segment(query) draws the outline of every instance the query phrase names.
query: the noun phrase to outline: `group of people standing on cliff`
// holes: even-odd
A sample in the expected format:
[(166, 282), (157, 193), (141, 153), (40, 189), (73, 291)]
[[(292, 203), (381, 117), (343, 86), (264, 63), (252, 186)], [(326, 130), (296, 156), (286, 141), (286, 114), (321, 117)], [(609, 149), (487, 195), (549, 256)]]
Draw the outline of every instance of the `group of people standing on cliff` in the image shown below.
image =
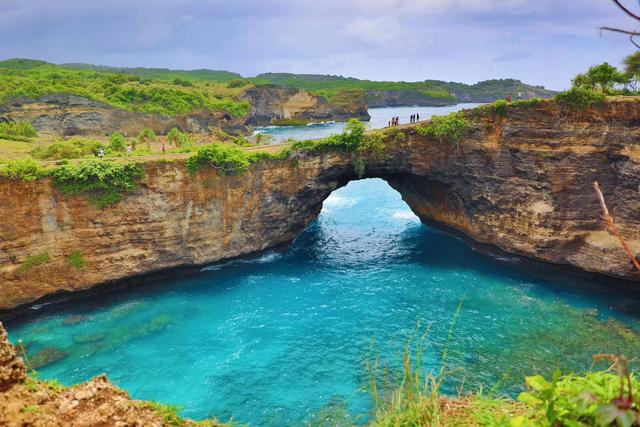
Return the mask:
[[(388, 127), (397, 126), (401, 125), (400, 124), (400, 117), (396, 116), (391, 119), (388, 124)], [(420, 120), (420, 116), (419, 113), (417, 113), (410, 116), (410, 122), (411, 124), (416, 123)]]

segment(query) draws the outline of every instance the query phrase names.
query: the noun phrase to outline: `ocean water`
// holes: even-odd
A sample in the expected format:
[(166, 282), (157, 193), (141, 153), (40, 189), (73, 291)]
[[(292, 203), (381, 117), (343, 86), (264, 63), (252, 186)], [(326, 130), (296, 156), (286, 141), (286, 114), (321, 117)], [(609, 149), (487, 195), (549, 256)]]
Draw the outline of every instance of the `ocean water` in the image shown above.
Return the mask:
[(182, 415), (199, 419), (211, 416), (262, 426), (305, 425), (331, 416), (365, 424), (373, 406), (366, 391), (369, 381), (365, 363), (376, 354), (382, 366), (396, 367), (407, 342), (413, 335), (424, 351), (424, 369), (438, 369), (452, 320), (461, 301), (462, 307), (450, 341), (447, 367), (452, 370), (445, 391), (453, 393), (462, 382), (468, 391), (501, 383), (500, 392), (514, 397), (521, 389), (524, 375), (589, 369), (593, 354), (604, 352), (622, 353), (631, 357), (640, 355), (640, 301), (584, 289), (586, 282), (533, 272), (513, 258), (494, 259), (477, 253), (457, 239), (420, 223), (395, 191), (379, 178), (352, 182), (330, 195), (318, 219), (289, 247), (250, 258), (213, 265), (196, 274), (153, 283), (60, 306), (47, 305), (33, 310), (29, 319), (7, 323), (12, 341), (22, 340), (33, 360), (45, 349), (57, 349), (60, 359), (38, 369), (42, 378), (57, 378), (66, 384), (79, 383), (103, 372), (137, 399), (147, 399), (180, 406)]
[[(400, 117), (400, 123), (403, 124), (409, 123), (411, 114), (419, 114), (421, 120), (428, 119), (434, 115), (444, 115), (464, 109), (474, 108), (483, 104), (471, 103), (465, 103), (452, 106), (442, 107), (402, 107), (372, 108), (368, 110), (371, 118), (367, 125), (369, 129), (378, 129), (386, 127), (391, 118), (396, 116)], [(340, 133), (346, 128), (346, 122), (331, 122), (315, 123), (309, 124), (305, 126), (275, 126), (257, 127), (254, 133), (259, 133), (270, 135), (272, 144), (280, 143), (292, 138), (298, 140), (316, 139), (323, 138)]]

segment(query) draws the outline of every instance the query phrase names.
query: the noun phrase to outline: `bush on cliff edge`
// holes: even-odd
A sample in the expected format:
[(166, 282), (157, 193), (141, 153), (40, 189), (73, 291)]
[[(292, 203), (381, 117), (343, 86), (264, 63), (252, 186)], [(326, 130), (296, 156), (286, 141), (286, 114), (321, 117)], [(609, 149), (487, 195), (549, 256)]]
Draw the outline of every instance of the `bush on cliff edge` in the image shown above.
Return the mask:
[(75, 195), (80, 194), (88, 196), (89, 200), (99, 208), (103, 208), (118, 203), (121, 199), (123, 193), (133, 191), (137, 188), (139, 180), (144, 177), (144, 170), (141, 164), (135, 163), (119, 163), (103, 161), (90, 161), (80, 163), (63, 165), (52, 171), (51, 175), (54, 179), (54, 183), (59, 190), (66, 194)]

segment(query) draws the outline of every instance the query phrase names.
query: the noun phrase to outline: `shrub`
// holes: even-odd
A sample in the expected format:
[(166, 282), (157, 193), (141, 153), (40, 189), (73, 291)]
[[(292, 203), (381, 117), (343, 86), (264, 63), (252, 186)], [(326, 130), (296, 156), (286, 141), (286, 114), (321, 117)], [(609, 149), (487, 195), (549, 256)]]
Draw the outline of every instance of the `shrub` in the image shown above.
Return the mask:
[(156, 135), (152, 129), (145, 127), (140, 132), (137, 137), (139, 142), (142, 143), (146, 144), (148, 148), (150, 148), (150, 144), (156, 140)]
[[(631, 427), (640, 417), (640, 402), (634, 401), (631, 394), (631, 390), (640, 390), (640, 383), (632, 376), (628, 377), (628, 385), (624, 377), (606, 372), (591, 372), (584, 375), (577, 375), (571, 374), (563, 376), (560, 372), (556, 372), (550, 382), (540, 375), (525, 378), (529, 391), (522, 393), (519, 398), (530, 410), (528, 416), (515, 421), (538, 421), (543, 425), (558, 425), (567, 426), (592, 425), (605, 426), (614, 425)], [(530, 425), (523, 422), (519, 425)]]
[(125, 138), (123, 134), (119, 132), (114, 132), (110, 137), (109, 143), (107, 147), (109, 151), (116, 152), (122, 152), (126, 151), (127, 143)]
[(469, 131), (470, 125), (463, 113), (460, 112), (456, 113), (452, 113), (446, 116), (433, 116), (429, 124), (417, 126), (416, 130), (420, 135), (432, 137), (443, 143), (452, 143), (457, 144), (467, 133)]
[(575, 87), (566, 92), (556, 95), (555, 100), (561, 105), (581, 111), (603, 103), (607, 97), (603, 93), (599, 93), (582, 87)]
[(68, 258), (69, 263), (73, 266), (78, 269), (83, 269), (86, 265), (86, 261), (83, 256), (81, 252), (82, 251), (76, 250), (72, 252)]
[(8, 161), (5, 165), (4, 170), (0, 170), (0, 175), (7, 177), (9, 179), (18, 181), (19, 180), (30, 182), (30, 181), (34, 181), (47, 175), (46, 171), (38, 161), (31, 159), (19, 159)]
[(497, 116), (502, 117), (506, 117), (508, 114), (509, 104), (506, 100), (502, 99), (500, 99), (491, 104), (487, 107), (491, 113)]
[(244, 150), (233, 145), (225, 144), (212, 144), (200, 148), (195, 155), (190, 157), (187, 162), (189, 170), (193, 173), (198, 169), (206, 165), (209, 165), (218, 170), (225, 175), (239, 175), (247, 171), (251, 163), (249, 156)]
[(119, 163), (104, 161), (91, 161), (75, 164), (69, 164), (61, 166), (53, 171), (54, 183), (63, 193), (72, 195), (81, 194), (87, 195), (90, 201), (100, 208), (104, 208), (117, 203), (121, 200), (123, 193), (133, 191), (137, 188), (138, 182), (144, 175), (144, 171), (141, 165), (137, 163)]
[(94, 156), (98, 154), (99, 149), (104, 146), (98, 141), (79, 138), (73, 138), (69, 140), (63, 140), (57, 141), (46, 147), (38, 147), (31, 152), (33, 156), (39, 159), (54, 159), (58, 160), (65, 159), (74, 159), (86, 157), (92, 155)]
[(0, 136), (10, 140), (10, 137), (19, 138), (24, 138), (26, 139), (38, 136), (37, 135), (37, 131), (30, 122), (24, 121), (17, 122), (4, 122), (0, 123)]
[(51, 261), (51, 258), (47, 251), (33, 256), (29, 256), (25, 261), (19, 268), (19, 273), (25, 273), (34, 267), (45, 264)]

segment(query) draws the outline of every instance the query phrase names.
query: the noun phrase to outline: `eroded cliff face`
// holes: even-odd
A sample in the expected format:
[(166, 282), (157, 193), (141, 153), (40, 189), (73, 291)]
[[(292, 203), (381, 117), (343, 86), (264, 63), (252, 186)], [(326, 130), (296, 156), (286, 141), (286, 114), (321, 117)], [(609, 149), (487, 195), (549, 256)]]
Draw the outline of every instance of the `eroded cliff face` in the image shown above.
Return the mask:
[(218, 112), (202, 111), (173, 117), (154, 114), (139, 113), (113, 107), (109, 105), (78, 96), (66, 94), (55, 94), (45, 96), (38, 99), (24, 99), (14, 100), (0, 107), (0, 121), (30, 121), (39, 132), (61, 135), (108, 135), (116, 131), (122, 132), (128, 136), (136, 136), (143, 128), (148, 127), (160, 134), (164, 134), (174, 127), (193, 133), (206, 133), (217, 127), (224, 128), (233, 132), (242, 126), (242, 120), (234, 119), (230, 115)]
[[(633, 281), (640, 280), (616, 239), (605, 230), (592, 183), (599, 180), (612, 214), (631, 248), (640, 253), (640, 102), (620, 100), (581, 114), (563, 109), (550, 102), (531, 108), (513, 108), (506, 119), (474, 111), (466, 113), (473, 124), (471, 132), (458, 146), (435, 141), (417, 134), (414, 128), (402, 128), (388, 134), (384, 157), (366, 161), (365, 177), (380, 177), (388, 181), (423, 220), (450, 227), (479, 242), (490, 244), (512, 253)], [(174, 267), (200, 265), (247, 254), (291, 241), (317, 216), (327, 195), (356, 177), (351, 153), (299, 154), (288, 160), (266, 160), (253, 165), (245, 176), (221, 176), (211, 168), (190, 176), (183, 161), (146, 163), (146, 178), (136, 193), (127, 195), (117, 206), (101, 210), (92, 206), (85, 198), (64, 196), (47, 180), (31, 183), (0, 182), (0, 215), (6, 220), (0, 223), (0, 306), (5, 309), (28, 303), (46, 295), (63, 290), (71, 291)], [(68, 258), (75, 252), (81, 253), (87, 265), (75, 267)], [(30, 258), (47, 253), (44, 263), (29, 263)]]
[(330, 102), (323, 97), (315, 95), (305, 90), (273, 86), (251, 88), (242, 97), (252, 104), (253, 108), (249, 115), (248, 122), (254, 125), (265, 125), (276, 121), (292, 119), (309, 121), (332, 120), (346, 120), (352, 118), (356, 118), (364, 120), (369, 120), (368, 108), (363, 95)]

